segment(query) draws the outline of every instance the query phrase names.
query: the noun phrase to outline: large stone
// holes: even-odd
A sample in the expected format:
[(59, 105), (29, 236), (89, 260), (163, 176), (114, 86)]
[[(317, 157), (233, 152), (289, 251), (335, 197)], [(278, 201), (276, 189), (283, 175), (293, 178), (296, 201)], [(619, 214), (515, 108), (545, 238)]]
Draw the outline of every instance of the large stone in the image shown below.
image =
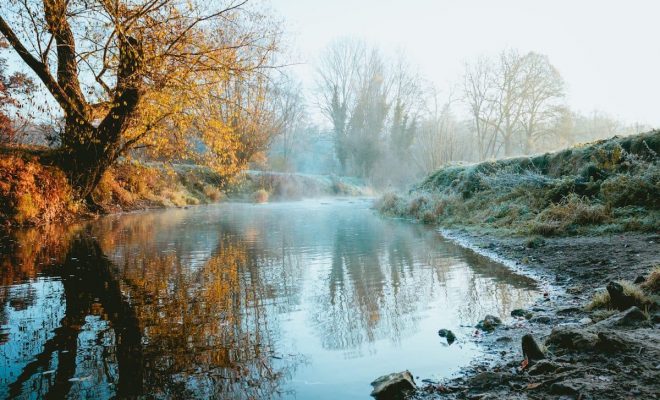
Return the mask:
[(574, 396), (579, 394), (581, 388), (581, 384), (571, 381), (565, 381), (553, 383), (550, 387), (550, 393), (557, 395), (569, 395)]
[(495, 316), (491, 315), (486, 315), (483, 320), (482, 320), (476, 325), (476, 329), (477, 328), (484, 331), (491, 332), (498, 326), (502, 324), (502, 323), (501, 319)]
[(487, 389), (504, 384), (511, 379), (511, 375), (506, 373), (486, 371), (478, 374), (474, 376), (470, 379), (470, 385), (482, 389)]
[(448, 344), (450, 345), (456, 340), (456, 336), (455, 335), (451, 330), (447, 329), (440, 329), (438, 332), (438, 336), (446, 338)]
[(625, 339), (624, 339), (619, 335), (615, 332), (599, 332), (598, 335), (599, 340), (596, 347), (597, 350), (602, 352), (609, 353), (614, 353), (626, 351), (629, 347)]
[(606, 289), (610, 297), (610, 302), (612, 306), (622, 311), (627, 309), (635, 305), (636, 301), (634, 297), (624, 293), (624, 289), (622, 285), (616, 282), (610, 281), (606, 287)]
[(412, 374), (406, 370), (406, 371), (385, 375), (378, 378), (371, 383), (373, 390), (370, 395), (378, 400), (401, 400), (405, 399), (407, 395), (417, 389)]
[(593, 333), (577, 327), (571, 326), (559, 326), (554, 328), (546, 341), (546, 345), (565, 350), (586, 351), (593, 350), (597, 344), (599, 340), (597, 335)]
[(513, 317), (529, 319), (534, 315), (532, 313), (523, 309), (513, 309), (510, 314)]
[(541, 360), (530, 367), (528, 371), (528, 375), (541, 375), (553, 372), (560, 368), (560, 364), (552, 361), (546, 360)]
[(529, 361), (540, 360), (546, 358), (543, 352), (539, 346), (536, 342), (531, 334), (525, 334), (522, 338), (522, 348), (523, 354)]
[(616, 314), (604, 320), (597, 323), (596, 326), (601, 327), (629, 326), (650, 325), (647, 315), (637, 307), (634, 306), (622, 312)]

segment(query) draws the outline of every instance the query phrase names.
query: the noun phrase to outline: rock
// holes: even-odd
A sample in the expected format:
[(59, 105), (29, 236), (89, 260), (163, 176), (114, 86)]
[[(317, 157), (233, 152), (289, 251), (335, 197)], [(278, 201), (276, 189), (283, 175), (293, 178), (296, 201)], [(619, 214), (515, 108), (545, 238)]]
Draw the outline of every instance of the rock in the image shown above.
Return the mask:
[(547, 324), (551, 323), (552, 319), (548, 316), (538, 316), (531, 319), (530, 318), (530, 322), (534, 323)]
[(640, 284), (645, 282), (646, 281), (646, 277), (642, 275), (638, 275), (634, 281), (634, 284)]
[(567, 307), (561, 309), (556, 312), (559, 315), (568, 315), (578, 313), (578, 312), (582, 311), (582, 309), (577, 307)]
[(660, 313), (656, 312), (651, 316), (651, 322), (654, 324), (660, 324)]
[(650, 325), (646, 314), (637, 307), (634, 306), (622, 312), (616, 314), (602, 321), (598, 322), (597, 326), (602, 327), (629, 326)]
[(370, 395), (378, 400), (402, 400), (412, 391), (416, 390), (416, 386), (412, 374), (407, 370), (402, 372), (385, 375), (378, 378), (371, 383), (373, 390)]
[(598, 342), (596, 346), (596, 350), (606, 353), (615, 353), (624, 351), (628, 349), (628, 346), (624, 340), (620, 336), (613, 332), (598, 332)]
[(636, 304), (635, 298), (632, 296), (624, 294), (624, 289), (622, 285), (616, 282), (611, 281), (607, 284), (606, 289), (610, 297), (610, 302), (612, 306), (622, 311), (631, 307)]
[(523, 355), (530, 361), (536, 360), (540, 360), (546, 358), (543, 352), (538, 345), (531, 334), (525, 334), (522, 338), (522, 347)]
[(583, 329), (571, 326), (560, 326), (554, 328), (546, 341), (546, 345), (555, 347), (561, 349), (567, 350), (586, 351), (593, 350), (597, 344), (599, 340), (597, 335)]
[(574, 382), (568, 381), (560, 382), (553, 383), (550, 387), (550, 393), (558, 395), (577, 395), (580, 389), (579, 385)]
[(486, 389), (503, 384), (509, 381), (512, 375), (506, 373), (494, 372), (486, 371), (488, 372), (483, 372), (476, 375), (470, 379), (470, 386), (482, 389)]
[(533, 314), (530, 312), (526, 310), (522, 309), (515, 309), (511, 311), (511, 316), (513, 317), (530, 319), (531, 318)]
[(476, 329), (477, 328), (484, 331), (491, 332), (498, 326), (502, 324), (502, 323), (501, 319), (495, 316), (491, 315), (486, 315), (483, 320), (482, 320), (476, 325)]
[(448, 344), (450, 345), (456, 340), (456, 336), (455, 335), (451, 330), (445, 329), (440, 329), (438, 332), (438, 336), (446, 338)]
[(530, 367), (528, 371), (528, 375), (539, 375), (553, 372), (560, 368), (560, 364), (552, 361), (546, 360), (541, 360)]
[(594, 322), (593, 321), (591, 318), (586, 317), (581, 319), (578, 322), (583, 325), (588, 325)]

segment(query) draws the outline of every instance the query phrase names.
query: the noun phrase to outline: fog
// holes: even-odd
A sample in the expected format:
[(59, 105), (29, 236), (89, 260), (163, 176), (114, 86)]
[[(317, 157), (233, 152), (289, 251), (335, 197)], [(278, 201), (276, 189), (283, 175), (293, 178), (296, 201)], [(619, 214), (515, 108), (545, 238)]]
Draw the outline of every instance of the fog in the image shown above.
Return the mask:
[(411, 1), (310, 2), (289, 0), (271, 0), (272, 11), (282, 19), (286, 38), (286, 73), (292, 81), (299, 113), (273, 142), (267, 167), (280, 171), (322, 173), (357, 176), (378, 187), (401, 186), (445, 165), (540, 153), (616, 135), (629, 135), (660, 126), (660, 117), (654, 97), (660, 87), (660, 46), (655, 37), (653, 19), (660, 9), (654, 2), (567, 2), (478, 1), (456, 2), (415, 0)]
[(533, 51), (547, 55), (566, 80), (568, 88), (567, 102), (575, 109), (587, 113), (596, 109), (629, 122), (645, 122), (657, 126), (660, 122), (660, 116), (654, 95), (660, 88), (660, 47), (656, 27), (660, 4), (652, 0), (614, 1), (583, 0), (578, 2), (565, 0), (532, 2), (504, 0), (495, 2), (486, 0), (451, 1), (439, 0), (381, 1), (375, 0), (315, 2), (300, 0), (270, 0), (271, 6), (284, 20), (292, 42), (291, 49), (295, 59), (303, 64), (296, 71), (307, 84), (313, 83), (314, 63), (323, 47), (338, 37), (349, 36), (364, 39), (390, 52), (403, 51), (424, 76), (447, 90), (462, 74), (464, 61), (483, 54), (494, 55), (506, 48), (516, 48), (522, 52)]

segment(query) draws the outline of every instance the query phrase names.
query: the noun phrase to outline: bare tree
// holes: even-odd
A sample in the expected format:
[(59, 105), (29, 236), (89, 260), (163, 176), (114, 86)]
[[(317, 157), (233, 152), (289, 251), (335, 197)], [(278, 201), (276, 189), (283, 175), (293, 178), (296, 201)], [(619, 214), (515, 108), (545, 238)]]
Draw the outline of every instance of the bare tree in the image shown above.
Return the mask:
[(390, 103), (392, 108), (390, 120), (389, 135), (390, 152), (404, 165), (410, 157), (410, 148), (413, 143), (417, 128), (421, 102), (423, 95), (419, 76), (413, 71), (404, 54), (399, 53), (394, 63), (391, 74), (391, 96)]
[(523, 100), (522, 105), (521, 126), (524, 137), (523, 150), (525, 154), (529, 154), (536, 150), (535, 144), (542, 136), (550, 134), (552, 121), (561, 113), (563, 108), (561, 102), (564, 95), (564, 82), (560, 74), (550, 63), (547, 56), (531, 52), (523, 57), (522, 81), (523, 87), (522, 93)]
[(329, 119), (332, 124), (335, 137), (335, 151), (343, 173), (347, 171), (347, 167), (349, 156), (348, 129), (348, 123), (351, 117), (350, 113), (355, 101), (355, 88), (358, 78), (360, 66), (366, 56), (366, 46), (363, 42), (346, 38), (335, 41), (328, 46), (323, 53), (317, 71), (318, 101), (322, 113)]
[(284, 170), (289, 170), (292, 154), (301, 139), (299, 136), (305, 132), (306, 124), (306, 110), (300, 82), (294, 80), (285, 75), (277, 84), (272, 100), (275, 104), (275, 108), (277, 120), (277, 130), (276, 134), (277, 146), (280, 151)]
[(440, 99), (439, 92), (435, 87), (431, 87), (425, 97), (422, 117), (415, 136), (414, 151), (414, 159), (417, 166), (425, 173), (431, 172), (451, 161), (456, 160), (458, 153), (457, 121), (452, 111), (452, 105), (453, 101), (451, 95), (444, 101)]
[(550, 63), (547, 57), (533, 52), (523, 55), (514, 50), (501, 52), (496, 61), (481, 58), (471, 64), (467, 64), (464, 80), (464, 98), (469, 108), (479, 149), (480, 159), (497, 156), (502, 151), (504, 156), (512, 156), (518, 147), (523, 152), (527, 154), (535, 150), (535, 142), (542, 136), (550, 133), (550, 124), (560, 109), (564, 91), (564, 83), (559, 73)]
[(498, 117), (493, 100), (495, 87), (494, 86), (494, 68), (490, 61), (484, 57), (480, 57), (473, 64), (466, 64), (463, 85), (464, 101), (466, 102), (473, 125), (478, 149), (478, 159), (483, 160), (489, 157), (495, 156), (498, 123), (496, 121)]

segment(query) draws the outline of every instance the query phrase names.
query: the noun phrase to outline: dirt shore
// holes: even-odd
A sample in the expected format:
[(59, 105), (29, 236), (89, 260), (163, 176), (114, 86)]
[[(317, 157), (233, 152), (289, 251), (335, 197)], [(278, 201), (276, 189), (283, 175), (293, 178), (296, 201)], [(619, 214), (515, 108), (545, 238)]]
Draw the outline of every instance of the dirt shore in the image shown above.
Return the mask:
[[(654, 399), (660, 398), (660, 313), (655, 292), (654, 303), (640, 310), (586, 310), (586, 306), (597, 292), (603, 291), (609, 282), (622, 280), (642, 282), (660, 262), (660, 235), (633, 233), (611, 235), (536, 239), (506, 238), (470, 231), (443, 231), (444, 235), (478, 252), (501, 260), (524, 273), (537, 276), (545, 290), (543, 298), (526, 310), (526, 317), (509, 317), (491, 333), (476, 331), (474, 337), (461, 340), (479, 340), (486, 350), (485, 356), (462, 369), (457, 375), (441, 382), (426, 382), (414, 398), (427, 399), (443, 398), (468, 399)], [(530, 360), (526, 366), (520, 339), (530, 333), (544, 351), (544, 360)]]

